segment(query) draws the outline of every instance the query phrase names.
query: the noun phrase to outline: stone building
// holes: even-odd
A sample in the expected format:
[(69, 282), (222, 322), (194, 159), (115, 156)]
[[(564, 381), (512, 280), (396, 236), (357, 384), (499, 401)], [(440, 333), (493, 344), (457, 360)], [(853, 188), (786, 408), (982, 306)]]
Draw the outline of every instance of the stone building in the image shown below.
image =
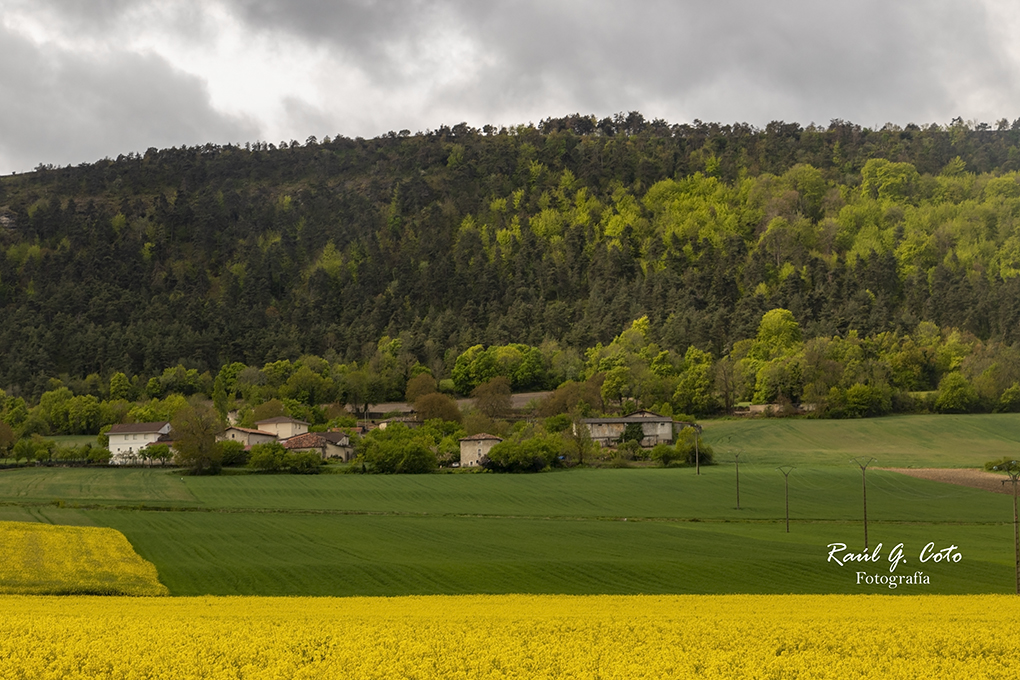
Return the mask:
[(500, 437), (484, 433), (480, 433), (459, 440), (460, 446), (460, 467), (476, 467), (480, 465), (480, 460), (497, 444), (503, 441)]

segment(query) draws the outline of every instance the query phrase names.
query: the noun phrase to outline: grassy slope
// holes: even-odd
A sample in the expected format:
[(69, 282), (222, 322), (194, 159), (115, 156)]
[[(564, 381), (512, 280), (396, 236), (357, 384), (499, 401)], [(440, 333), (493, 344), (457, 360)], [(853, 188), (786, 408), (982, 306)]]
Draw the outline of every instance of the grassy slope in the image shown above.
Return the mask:
[[(732, 463), (703, 468), (700, 478), (691, 469), (567, 470), (535, 475), (488, 475), (363, 476), (359, 475), (182, 477), (159, 470), (136, 470), (61, 468), (0, 471), (0, 500), (31, 505), (79, 505), (141, 506), (231, 512), (302, 514), (367, 514), (391, 516), (510, 518), (643, 518), (778, 521), (784, 513), (783, 477), (771, 467), (751, 463), (740, 465), (741, 510), (736, 509), (736, 471)], [(1004, 497), (973, 489), (924, 481), (881, 470), (868, 471), (869, 510), (873, 521), (969, 522), (979, 523), (998, 521)], [(861, 515), (861, 473), (850, 465), (841, 467), (796, 468), (790, 475), (791, 515), (797, 519), (815, 521), (856, 521)]]
[[(1014, 452), (1020, 415), (887, 418), (857, 421), (769, 420), (711, 422), (705, 432), (723, 464), (705, 469), (699, 478), (690, 469), (574, 470), (537, 475), (321, 476), (242, 476), (185, 479), (163, 470), (75, 469), (25, 469), (0, 471), (0, 519), (111, 526), (125, 533), (142, 556), (156, 564), (173, 594), (386, 595), (419, 593), (504, 592), (615, 593), (648, 592), (861, 592), (852, 582), (852, 570), (825, 563), (826, 544), (837, 541), (861, 547), (861, 474), (847, 459), (870, 454), (882, 465), (927, 466), (975, 465)], [(932, 586), (919, 592), (1009, 592), (1013, 585), (1010, 497), (873, 470), (867, 473), (871, 545), (905, 542), (908, 553), (916, 553), (928, 542), (959, 545), (966, 561), (955, 565), (919, 565), (914, 554), (900, 570), (922, 568), (933, 577)], [(797, 465), (790, 477), (791, 534), (783, 532), (783, 480), (775, 465)], [(741, 451), (741, 510), (735, 508), (734, 451)], [(187, 510), (179, 513), (124, 509), (143, 505)]]
[(0, 502), (41, 502), (64, 501), (70, 503), (149, 504), (172, 505), (199, 505), (180, 476), (170, 474), (165, 470), (101, 468), (30, 468), (0, 470)]
[[(788, 536), (780, 524), (577, 521), (558, 519), (467, 519), (354, 516), (316, 516), (233, 514), (209, 516), (187, 513), (96, 513), (96, 520), (114, 525), (130, 536), (139, 553), (159, 565), (161, 578), (174, 594), (377, 595), (448, 593), (589, 593), (862, 592), (853, 583), (854, 568), (825, 564), (826, 544), (836, 541), (860, 546), (859, 524), (796, 524)], [(888, 548), (902, 541), (910, 555), (900, 574), (922, 568), (934, 579), (934, 586), (912, 592), (1008, 592), (1011, 582), (1011, 526), (912, 525), (872, 525), (872, 545), (883, 540)], [(914, 557), (928, 541), (961, 546), (966, 562), (953, 565), (920, 565)], [(887, 563), (876, 568), (886, 573)]]
[[(210, 507), (237, 508), (262, 508), (279, 510), (300, 509), (354, 513), (515, 517), (655, 518), (727, 520), (777, 520), (784, 514), (783, 477), (772, 468), (745, 464), (740, 469), (741, 510), (736, 510), (736, 478), (733, 464), (705, 468), (698, 478), (691, 469), (573, 470), (534, 475), (440, 475), (413, 477), (391, 476), (247, 477), (187, 479), (188, 488)], [(885, 518), (898, 521), (979, 522), (993, 521), (1003, 497), (968, 488), (932, 483), (881, 470), (869, 471), (869, 504), (873, 519)], [(861, 478), (859, 469), (843, 468), (797, 468), (790, 476), (791, 505), (794, 516), (802, 519), (847, 521), (860, 518)]]
[(704, 437), (715, 449), (718, 457), (731, 458), (733, 453), (743, 451), (742, 455), (763, 465), (846, 465), (850, 458), (863, 455), (876, 457), (878, 465), (889, 467), (979, 467), (987, 461), (1020, 453), (1020, 414), (988, 414), (984, 415), (923, 415), (854, 420), (769, 419), (712, 421), (705, 424)]
[[(860, 472), (848, 466), (799, 467), (790, 477), (792, 533), (783, 532), (783, 478), (770, 467), (751, 463), (741, 466), (741, 510), (736, 510), (733, 465), (710, 467), (699, 478), (689, 469), (578, 470), (527, 476), (484, 475), (264, 477), (181, 478), (159, 470), (32, 469), (0, 472), (0, 499), (22, 504), (0, 507), (0, 518), (111, 526), (125, 533), (141, 556), (155, 563), (172, 594), (373, 595), (478, 592), (636, 593), (640, 592), (861, 592), (853, 583), (853, 570), (825, 563), (826, 544), (836, 541), (861, 546)], [(928, 542), (959, 545), (966, 561), (956, 565), (919, 565), (912, 554), (903, 569), (923, 568), (933, 579), (932, 587), (897, 592), (1008, 592), (1012, 585), (1010, 497), (874, 471), (869, 473), (870, 545), (904, 543), (911, 554)], [(69, 503), (105, 500), (110, 509), (58, 508), (49, 502), (59, 497)], [(169, 512), (114, 509), (114, 505), (143, 504), (201, 511)]]

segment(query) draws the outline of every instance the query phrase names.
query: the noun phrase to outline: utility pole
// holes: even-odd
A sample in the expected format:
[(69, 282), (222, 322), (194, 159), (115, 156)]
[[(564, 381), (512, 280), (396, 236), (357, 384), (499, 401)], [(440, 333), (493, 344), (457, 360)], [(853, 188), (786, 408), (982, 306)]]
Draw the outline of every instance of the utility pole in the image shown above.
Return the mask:
[(850, 459), (861, 468), (862, 474), (863, 500), (863, 505), (864, 513), (863, 517), (864, 533), (864, 549), (867, 550), (869, 546), (868, 543), (867, 518), (866, 485), (866, 469), (871, 462), (875, 462), (874, 457), (870, 457), (863, 463), (856, 458)]
[(785, 479), (785, 501), (786, 523), (786, 533), (790, 533), (789, 504), (789, 475), (795, 467), (793, 466), (781, 466), (776, 469), (782, 473)]
[(1010, 480), (1002, 480), (1002, 485), (1008, 482), (1012, 483), (1013, 491), (1013, 515), (1015, 558), (1016, 580), (1016, 593), (1020, 596), (1020, 524), (1018, 524), (1017, 497), (1017, 486), (1020, 479), (1020, 466), (1015, 460), (1006, 465), (1001, 467), (996, 465), (993, 469), (997, 470), (1002, 469), (1009, 475)]
[(740, 453), (738, 452), (734, 454), (736, 470), (736, 506), (739, 511), (740, 508), (739, 483), (739, 457)]

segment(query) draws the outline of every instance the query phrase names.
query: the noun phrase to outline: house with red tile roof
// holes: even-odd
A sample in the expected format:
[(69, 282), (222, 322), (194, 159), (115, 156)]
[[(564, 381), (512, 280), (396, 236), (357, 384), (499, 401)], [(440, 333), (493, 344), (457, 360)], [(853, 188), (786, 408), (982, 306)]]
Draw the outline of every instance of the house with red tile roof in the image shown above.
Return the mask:
[(348, 435), (343, 432), (308, 432), (286, 439), (281, 442), (284, 447), (291, 451), (313, 451), (318, 453), (323, 460), (332, 459), (338, 459), (348, 463), (354, 456), (354, 448)]

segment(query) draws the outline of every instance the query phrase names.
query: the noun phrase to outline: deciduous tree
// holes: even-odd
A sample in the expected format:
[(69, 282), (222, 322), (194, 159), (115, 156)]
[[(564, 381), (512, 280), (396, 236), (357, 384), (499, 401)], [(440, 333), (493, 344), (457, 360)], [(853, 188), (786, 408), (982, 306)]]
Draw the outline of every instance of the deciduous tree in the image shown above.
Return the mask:
[(173, 443), (176, 464), (187, 469), (192, 474), (217, 474), (221, 467), (221, 451), (216, 445), (216, 437), (223, 431), (223, 425), (214, 409), (204, 405), (190, 405), (180, 411), (171, 422)]

